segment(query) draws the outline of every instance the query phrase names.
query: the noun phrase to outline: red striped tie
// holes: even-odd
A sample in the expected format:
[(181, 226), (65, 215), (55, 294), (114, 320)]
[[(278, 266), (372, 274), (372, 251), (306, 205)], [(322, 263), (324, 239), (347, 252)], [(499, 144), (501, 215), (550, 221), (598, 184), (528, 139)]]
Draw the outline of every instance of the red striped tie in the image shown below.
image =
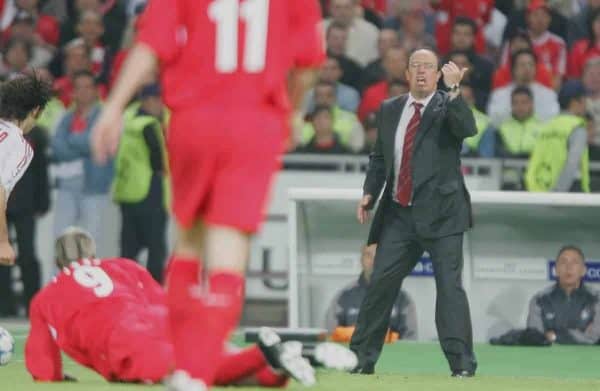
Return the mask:
[(403, 206), (408, 206), (411, 198), (412, 190), (411, 159), (413, 151), (413, 144), (421, 119), (421, 109), (423, 108), (423, 104), (415, 102), (412, 103), (415, 109), (414, 113), (408, 124), (404, 139), (401, 163), (398, 179), (397, 196), (398, 202)]

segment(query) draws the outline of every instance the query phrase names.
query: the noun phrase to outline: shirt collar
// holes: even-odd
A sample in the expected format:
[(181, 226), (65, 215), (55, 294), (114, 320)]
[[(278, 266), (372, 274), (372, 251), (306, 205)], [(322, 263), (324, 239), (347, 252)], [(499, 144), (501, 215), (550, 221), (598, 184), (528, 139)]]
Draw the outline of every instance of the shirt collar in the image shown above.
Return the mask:
[(435, 91), (430, 94), (430, 95), (423, 99), (418, 99), (414, 98), (410, 92), (408, 94), (408, 99), (406, 103), (406, 107), (410, 107), (413, 102), (421, 103), (423, 106), (423, 110), (425, 109), (433, 97), (435, 93)]

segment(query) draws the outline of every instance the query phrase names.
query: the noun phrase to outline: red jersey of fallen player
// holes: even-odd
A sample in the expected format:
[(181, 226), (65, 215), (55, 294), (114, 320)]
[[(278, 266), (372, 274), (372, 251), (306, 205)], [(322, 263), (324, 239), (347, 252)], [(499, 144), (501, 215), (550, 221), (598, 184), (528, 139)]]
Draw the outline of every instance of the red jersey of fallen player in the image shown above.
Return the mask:
[(114, 366), (110, 359), (116, 355), (113, 349), (120, 349), (111, 342), (111, 333), (122, 319), (130, 319), (132, 313), (144, 312), (149, 314), (166, 311), (165, 293), (144, 268), (130, 260), (116, 258), (104, 260), (83, 260), (63, 269), (50, 284), (41, 290), (33, 299), (30, 310), (31, 330), (26, 343), (25, 354), (26, 367), (36, 381), (59, 381), (63, 379), (62, 365), (60, 351), (63, 351), (80, 364), (94, 369), (109, 380), (118, 379), (120, 374), (114, 372)]
[(139, 20), (137, 41), (147, 45), (154, 51), (160, 61), (163, 93), (166, 104), (173, 109), (196, 107), (206, 102), (228, 106), (270, 106), (287, 111), (289, 107), (286, 84), (288, 71), (295, 67), (311, 67), (319, 65), (324, 58), (322, 33), (319, 28), (320, 11), (316, 1), (244, 0), (151, 0)]

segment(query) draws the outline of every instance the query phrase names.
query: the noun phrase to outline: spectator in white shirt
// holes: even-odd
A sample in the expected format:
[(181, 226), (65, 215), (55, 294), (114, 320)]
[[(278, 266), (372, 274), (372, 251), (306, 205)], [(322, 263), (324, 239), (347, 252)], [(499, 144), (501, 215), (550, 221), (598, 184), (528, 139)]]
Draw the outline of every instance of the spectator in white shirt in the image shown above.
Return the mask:
[(355, 10), (359, 4), (359, 0), (331, 0), (330, 7), (331, 18), (325, 19), (324, 24), (325, 32), (330, 24), (333, 20), (348, 27), (348, 40), (346, 50), (346, 55), (364, 67), (367, 64), (378, 57), (377, 46), (378, 30), (376, 26), (357, 16)]
[(487, 111), (493, 124), (497, 126), (511, 116), (511, 94), (514, 88), (518, 86), (525, 86), (529, 88), (533, 94), (534, 106), (534, 114), (542, 121), (546, 121), (559, 113), (558, 99), (555, 91), (543, 85), (536, 81), (536, 56), (531, 50), (521, 50), (512, 55), (511, 66), (511, 70), (513, 78), (512, 83), (503, 87), (493, 90), (488, 102)]

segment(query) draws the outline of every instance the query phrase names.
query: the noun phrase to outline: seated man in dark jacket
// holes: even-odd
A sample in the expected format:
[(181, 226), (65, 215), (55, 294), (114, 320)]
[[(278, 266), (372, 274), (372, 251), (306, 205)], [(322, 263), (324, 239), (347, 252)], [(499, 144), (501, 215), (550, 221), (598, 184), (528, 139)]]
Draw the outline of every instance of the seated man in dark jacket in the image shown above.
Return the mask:
[(556, 261), (556, 267), (557, 283), (536, 294), (531, 300), (527, 322), (527, 327), (536, 329), (544, 333), (548, 341), (563, 344), (597, 344), (600, 340), (600, 297), (598, 292), (592, 290), (583, 284), (583, 278), (586, 273), (585, 256), (580, 248), (568, 245), (560, 249)]
[[(348, 286), (338, 293), (332, 302), (326, 316), (326, 326), (333, 340), (337, 342), (346, 342), (350, 341), (358, 316), (360, 306), (366, 294), (367, 287), (373, 271), (373, 265), (376, 249), (376, 245), (362, 247), (361, 262), (363, 270), (357, 281)], [(394, 342), (400, 339), (417, 340), (417, 321), (415, 304), (408, 294), (401, 289), (392, 309), (389, 328), (386, 342)]]

